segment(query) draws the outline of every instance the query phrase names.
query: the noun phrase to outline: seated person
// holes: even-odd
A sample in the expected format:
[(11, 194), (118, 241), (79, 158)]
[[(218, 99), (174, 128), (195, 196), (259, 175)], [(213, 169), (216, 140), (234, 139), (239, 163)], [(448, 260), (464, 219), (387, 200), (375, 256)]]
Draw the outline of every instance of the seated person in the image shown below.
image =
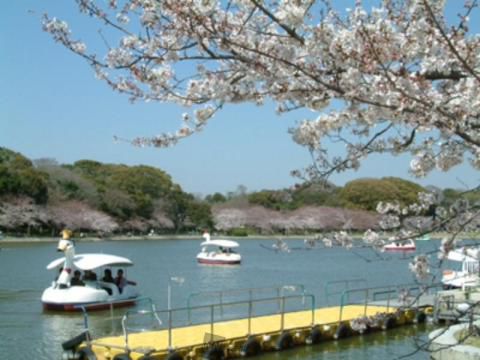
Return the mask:
[(73, 286), (83, 286), (85, 285), (83, 281), (80, 279), (81, 273), (79, 270), (75, 270), (74, 273), (74, 274), (70, 281), (70, 285)]
[[(105, 269), (103, 278), (101, 280), (106, 283), (115, 283), (115, 279), (112, 277), (112, 273), (110, 269)], [(112, 289), (108, 287), (104, 286), (106, 287), (103, 287), (107, 292), (110, 295), (112, 295)]]
[(110, 269), (105, 269), (104, 271), (104, 275), (102, 279), (103, 282), (114, 283), (115, 283), (115, 279), (113, 278), (112, 273)]
[(119, 292), (122, 293), (123, 289), (127, 284), (130, 285), (135, 285), (137, 284), (133, 281), (130, 281), (126, 279), (123, 275), (123, 271), (122, 269), (118, 269), (116, 278), (115, 279), (115, 283), (119, 289)]
[(83, 278), (84, 281), (95, 281), (97, 280), (97, 276), (96, 273), (90, 270), (85, 270)]

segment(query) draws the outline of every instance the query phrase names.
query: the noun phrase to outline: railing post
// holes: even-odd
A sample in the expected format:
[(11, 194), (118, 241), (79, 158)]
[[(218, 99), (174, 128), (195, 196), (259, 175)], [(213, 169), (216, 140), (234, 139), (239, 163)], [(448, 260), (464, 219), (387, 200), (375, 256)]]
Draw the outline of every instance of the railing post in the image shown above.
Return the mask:
[(81, 308), (83, 314), (84, 320), (84, 326), (85, 330), (88, 330), (88, 316), (87, 311), (85, 307), (86, 306), (84, 306), (79, 307)]
[[(393, 291), (388, 291), (387, 306), (387, 313), (389, 312), (391, 297), (392, 292)], [(389, 290), (392, 288), (390, 287), (389, 287)]]
[(127, 353), (129, 352), (128, 343), (128, 331), (126, 325), (126, 324), (128, 317), (128, 311), (122, 318), (122, 327), (124, 334), (125, 349)]
[(284, 320), (285, 304), (285, 298), (283, 295), (281, 298), (281, 331), (285, 330), (284, 329)]
[(364, 312), (364, 316), (366, 316), (368, 307), (369, 291), (370, 290), (366, 289), (365, 301)]
[(249, 300), (249, 306), (248, 323), (248, 334), (250, 337), (251, 333), (251, 319), (253, 311), (253, 307), (252, 300)]
[(86, 336), (87, 346), (90, 346), (90, 340), (91, 342), (89, 330), (88, 315), (86, 308), (83, 306), (79, 307), (81, 308), (83, 314), (84, 320), (84, 327), (86, 332)]
[(280, 288), (278, 287), (276, 289), (277, 293), (277, 297), (279, 300), (277, 303), (279, 309), (278, 309), (279, 311), (281, 307), (280, 296), (281, 296), (280, 292)]
[(190, 326), (192, 322), (191, 321), (191, 306), (190, 301), (193, 294), (190, 294), (187, 299), (187, 313), (188, 323)]
[(168, 349), (171, 350), (172, 348), (172, 313), (172, 309), (168, 309)]
[(211, 312), (210, 330), (211, 334), (210, 335), (210, 342), (213, 342), (213, 338), (214, 334), (213, 335), (214, 329), (214, 305), (212, 305), (210, 306)]
[(312, 315), (311, 326), (313, 327), (315, 323), (315, 310), (316, 306), (315, 301), (315, 297), (312, 295), (310, 295), (311, 299), (312, 309)]
[(223, 292), (224, 291), (220, 292), (220, 310), (221, 318), (223, 319), (224, 312), (223, 311)]
[(340, 303), (339, 318), (339, 324), (342, 321), (343, 311), (344, 302), (345, 290), (342, 294)]

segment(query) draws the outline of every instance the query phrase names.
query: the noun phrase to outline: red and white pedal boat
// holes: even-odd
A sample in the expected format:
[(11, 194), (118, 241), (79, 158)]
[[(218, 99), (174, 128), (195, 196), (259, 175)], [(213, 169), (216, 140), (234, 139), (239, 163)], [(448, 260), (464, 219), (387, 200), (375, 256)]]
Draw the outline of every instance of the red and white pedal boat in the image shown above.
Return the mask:
[(124, 268), (134, 265), (128, 258), (113, 255), (103, 254), (83, 254), (75, 255), (75, 249), (74, 242), (64, 236), (58, 245), (58, 251), (64, 251), (65, 257), (52, 261), (46, 269), (59, 271), (60, 267), (63, 267), (56, 281), (53, 281), (51, 286), (45, 289), (41, 298), (44, 310), (69, 311), (80, 311), (83, 307), (88, 310), (97, 310), (108, 309), (111, 307), (121, 307), (134, 305), (139, 295), (137, 289), (131, 282), (127, 282), (121, 292), (115, 283), (97, 280), (89, 281), (83, 281), (84, 285), (72, 285), (71, 280), (75, 270), (79, 270), (84, 271), (89, 270), (94, 271), (101, 268), (120, 267)]
[(414, 241), (410, 239), (407, 240), (395, 241), (388, 244), (383, 247), (384, 251), (389, 251), (393, 252), (397, 251), (401, 252), (402, 251), (412, 252), (416, 250), (416, 245)]
[(241, 255), (232, 250), (239, 247), (238, 243), (234, 241), (221, 239), (211, 240), (209, 233), (204, 233), (203, 236), (207, 240), (199, 244), (203, 247), (201, 251), (197, 256), (197, 261), (202, 264), (223, 265), (235, 265), (241, 263)]

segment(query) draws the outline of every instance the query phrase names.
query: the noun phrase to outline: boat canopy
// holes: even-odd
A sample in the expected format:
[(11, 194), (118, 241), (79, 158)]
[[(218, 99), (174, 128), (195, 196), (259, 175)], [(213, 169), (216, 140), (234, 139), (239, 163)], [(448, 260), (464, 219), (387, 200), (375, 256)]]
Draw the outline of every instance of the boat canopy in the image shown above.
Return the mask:
[(215, 246), (227, 248), (234, 248), (239, 247), (239, 244), (237, 242), (229, 240), (218, 239), (216, 240), (212, 240), (203, 242), (199, 245), (204, 246)]
[[(119, 267), (127, 267), (133, 265), (132, 261), (124, 257), (114, 255), (104, 254), (80, 254), (74, 256), (74, 266), (81, 270), (91, 270), (102, 267), (106, 266)], [(52, 261), (47, 267), (48, 271), (49, 270), (57, 268), (63, 265), (65, 261), (65, 257)]]
[(461, 248), (450, 251), (447, 256), (448, 260), (456, 261), (460, 262), (467, 261), (478, 261), (478, 250), (476, 249), (468, 249)]

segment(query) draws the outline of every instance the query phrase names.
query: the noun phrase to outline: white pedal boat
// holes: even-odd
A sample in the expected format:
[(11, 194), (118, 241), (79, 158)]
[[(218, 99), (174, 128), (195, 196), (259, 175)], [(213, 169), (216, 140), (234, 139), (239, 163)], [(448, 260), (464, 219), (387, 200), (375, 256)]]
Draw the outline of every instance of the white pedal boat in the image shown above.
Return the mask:
[(241, 255), (232, 250), (239, 247), (238, 243), (234, 241), (221, 239), (213, 240), (210, 239), (210, 233), (204, 233), (203, 236), (207, 240), (200, 244), (202, 248), (201, 252), (197, 254), (197, 259), (198, 263), (204, 264), (219, 265), (235, 265), (241, 263)]
[(410, 239), (406, 240), (396, 241), (388, 244), (383, 247), (384, 251), (392, 251), (390, 252), (401, 251), (412, 252), (416, 250), (416, 245), (414, 241)]
[(52, 282), (52, 285), (44, 290), (41, 299), (44, 310), (69, 311), (81, 311), (83, 307), (88, 310), (97, 310), (108, 309), (111, 307), (133, 306), (139, 295), (137, 290), (133, 282), (126, 282), (121, 291), (115, 283), (96, 280), (91, 281), (83, 280), (84, 285), (72, 285), (71, 280), (75, 270), (85, 271), (88, 270), (94, 271), (102, 268), (119, 267), (123, 268), (132, 266), (134, 264), (127, 258), (113, 255), (103, 254), (83, 254), (75, 255), (75, 249), (73, 241), (66, 239), (61, 239), (58, 245), (58, 251), (64, 251), (65, 257), (52, 261), (46, 268), (50, 270), (57, 270), (57, 272), (62, 268), (57, 280)]

